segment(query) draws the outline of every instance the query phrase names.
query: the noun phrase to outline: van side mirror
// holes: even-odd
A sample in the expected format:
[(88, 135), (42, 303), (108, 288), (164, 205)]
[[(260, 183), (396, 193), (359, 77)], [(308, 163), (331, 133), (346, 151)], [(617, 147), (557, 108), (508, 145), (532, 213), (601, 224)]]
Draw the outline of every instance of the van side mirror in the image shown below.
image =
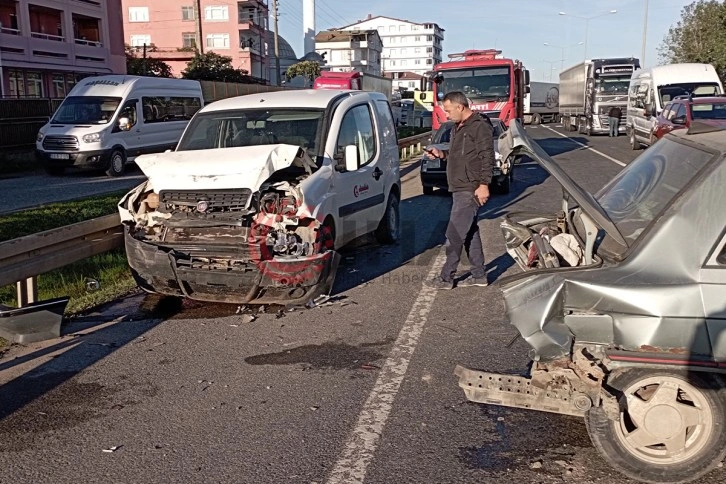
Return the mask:
[(359, 155), (357, 146), (353, 145), (347, 145), (345, 148), (345, 167), (346, 171), (357, 171), (359, 167)]
[[(530, 83), (530, 74), (529, 70), (524, 70), (524, 83), (525, 85), (529, 85)], [(527, 92), (529, 92), (528, 90)]]

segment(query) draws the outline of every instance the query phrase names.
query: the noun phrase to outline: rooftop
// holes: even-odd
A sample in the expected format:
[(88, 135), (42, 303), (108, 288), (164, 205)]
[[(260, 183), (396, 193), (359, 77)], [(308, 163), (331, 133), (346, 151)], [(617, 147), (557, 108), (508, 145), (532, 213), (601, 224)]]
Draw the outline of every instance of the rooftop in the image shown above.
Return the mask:
[(373, 29), (369, 30), (334, 30), (322, 31), (315, 35), (315, 42), (346, 42), (358, 40), (363, 40), (370, 35), (378, 35), (377, 29)]
[(367, 18), (354, 23), (349, 25), (344, 26), (340, 28), (341, 30), (356, 25), (360, 24), (364, 22), (381, 18), (418, 25), (432, 24), (438, 28), (443, 32), (444, 30), (437, 23), (433, 22), (422, 22), (424, 23), (413, 22), (408, 20), (391, 17), (385, 16), (373, 16), (369, 14)]

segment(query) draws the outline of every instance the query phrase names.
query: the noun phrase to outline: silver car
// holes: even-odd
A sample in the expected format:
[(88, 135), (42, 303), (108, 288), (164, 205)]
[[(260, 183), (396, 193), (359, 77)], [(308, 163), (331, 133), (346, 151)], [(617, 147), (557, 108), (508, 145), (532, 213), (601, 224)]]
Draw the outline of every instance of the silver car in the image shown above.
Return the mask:
[(688, 482), (712, 470), (726, 455), (724, 376), (726, 365), (726, 135), (717, 128), (700, 125), (663, 138), (630, 164), (594, 196), (580, 188), (526, 133), (519, 122), (513, 122), (500, 143), (501, 155), (529, 155), (562, 184), (564, 195), (560, 212), (540, 215), (510, 213), (501, 223), (508, 251), (523, 271), (500, 281), (509, 319), (532, 349), (532, 367), (526, 376), (497, 374), (456, 367), (459, 383), (470, 401), (584, 417), (593, 444), (613, 467), (635, 480), (664, 483)]

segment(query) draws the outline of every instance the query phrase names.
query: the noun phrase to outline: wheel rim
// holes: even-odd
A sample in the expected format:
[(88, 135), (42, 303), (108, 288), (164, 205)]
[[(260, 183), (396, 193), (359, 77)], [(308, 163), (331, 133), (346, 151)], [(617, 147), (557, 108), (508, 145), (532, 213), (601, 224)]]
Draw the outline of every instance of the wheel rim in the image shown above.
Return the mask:
[(123, 165), (124, 163), (123, 156), (119, 153), (118, 152), (113, 155), (112, 160), (112, 168), (114, 172), (119, 173), (123, 170)]
[(705, 447), (714, 431), (713, 410), (703, 392), (680, 378), (666, 376), (658, 376), (637, 381), (622, 392), (627, 402), (627, 409), (621, 413), (620, 422), (615, 424), (615, 434), (625, 449), (636, 458), (650, 464), (660, 465), (677, 464), (697, 456)]

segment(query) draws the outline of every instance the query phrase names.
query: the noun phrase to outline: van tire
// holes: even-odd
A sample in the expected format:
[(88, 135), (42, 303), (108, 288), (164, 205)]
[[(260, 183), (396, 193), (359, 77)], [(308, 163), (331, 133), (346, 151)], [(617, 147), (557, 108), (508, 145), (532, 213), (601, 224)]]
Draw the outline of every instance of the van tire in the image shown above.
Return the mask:
[(377, 241), (382, 244), (394, 244), (398, 242), (400, 238), (399, 198), (396, 192), (392, 191), (389, 195), (385, 212), (375, 233)]
[(116, 177), (123, 175), (125, 170), (126, 160), (126, 156), (123, 150), (117, 148), (112, 151), (109, 161), (109, 166), (106, 171), (107, 176)]
[(631, 149), (635, 151), (641, 149), (641, 144), (637, 140), (633, 129), (631, 129), (630, 137), (630, 141)]

